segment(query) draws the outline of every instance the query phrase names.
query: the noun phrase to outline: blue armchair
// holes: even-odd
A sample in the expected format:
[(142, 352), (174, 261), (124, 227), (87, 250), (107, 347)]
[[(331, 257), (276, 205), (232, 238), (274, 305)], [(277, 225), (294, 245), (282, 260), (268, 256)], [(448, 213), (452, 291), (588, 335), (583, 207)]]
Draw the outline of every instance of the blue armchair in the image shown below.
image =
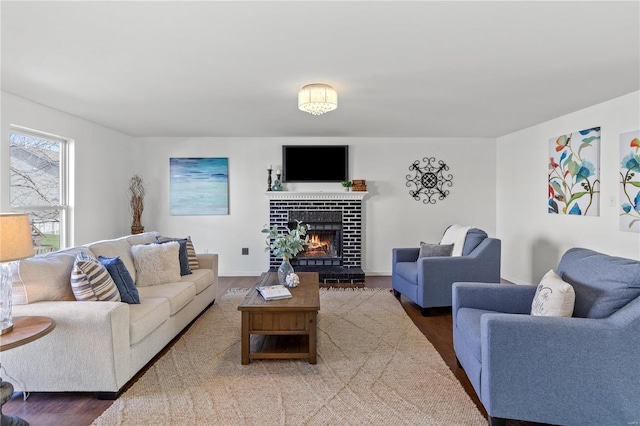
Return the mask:
[(462, 252), (462, 256), (452, 257), (419, 257), (420, 248), (392, 248), (392, 286), (396, 297), (403, 295), (421, 307), (422, 316), (429, 316), (431, 307), (447, 307), (452, 305), (452, 284), (457, 281), (500, 282), (501, 240), (493, 238), (489, 238), (485, 232), (476, 228), (472, 228), (467, 233)]
[(452, 306), (454, 348), (460, 366), (464, 369), (489, 416), (489, 425), (504, 425), (507, 419), (566, 425), (627, 425), (640, 423), (640, 261), (610, 256), (585, 249), (575, 248), (564, 253), (556, 271), (561, 278), (573, 286), (575, 293), (574, 317), (546, 317), (529, 315), (537, 287), (502, 284), (454, 283)]

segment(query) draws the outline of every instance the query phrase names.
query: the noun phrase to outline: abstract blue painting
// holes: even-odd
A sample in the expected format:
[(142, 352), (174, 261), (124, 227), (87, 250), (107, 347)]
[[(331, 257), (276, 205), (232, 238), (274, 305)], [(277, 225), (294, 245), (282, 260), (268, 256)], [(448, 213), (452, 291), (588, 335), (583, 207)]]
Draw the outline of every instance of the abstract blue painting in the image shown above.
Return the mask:
[(228, 158), (170, 158), (170, 214), (179, 216), (188, 215), (225, 215), (229, 213), (228, 198)]

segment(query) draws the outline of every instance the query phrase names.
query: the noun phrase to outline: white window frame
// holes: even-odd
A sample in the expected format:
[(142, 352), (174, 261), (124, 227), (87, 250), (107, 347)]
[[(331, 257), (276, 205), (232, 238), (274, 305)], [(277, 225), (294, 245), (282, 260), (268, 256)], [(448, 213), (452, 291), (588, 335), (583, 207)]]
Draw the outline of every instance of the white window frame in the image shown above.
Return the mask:
[[(70, 203), (69, 203), (71, 191), (70, 184), (70, 170), (71, 148), (74, 140), (68, 138), (37, 130), (27, 128), (15, 125), (10, 125), (9, 132), (48, 140), (60, 144), (59, 186), (60, 188), (60, 195), (59, 204), (55, 205), (26, 205), (16, 206), (11, 204), (11, 200), (8, 200), (11, 211), (20, 212), (27, 212), (53, 210), (58, 210), (60, 223), (59, 248), (63, 249), (70, 246), (72, 233), (70, 216)], [(9, 189), (11, 186), (11, 176), (9, 176)]]

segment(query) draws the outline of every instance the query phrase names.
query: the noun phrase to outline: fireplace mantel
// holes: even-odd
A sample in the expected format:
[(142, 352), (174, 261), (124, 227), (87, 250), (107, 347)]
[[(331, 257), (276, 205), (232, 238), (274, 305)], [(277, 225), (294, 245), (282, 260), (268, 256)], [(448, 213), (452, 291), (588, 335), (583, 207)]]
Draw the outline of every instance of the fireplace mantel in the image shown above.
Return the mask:
[(269, 191), (264, 194), (271, 200), (363, 200), (369, 192), (364, 191), (285, 191)]

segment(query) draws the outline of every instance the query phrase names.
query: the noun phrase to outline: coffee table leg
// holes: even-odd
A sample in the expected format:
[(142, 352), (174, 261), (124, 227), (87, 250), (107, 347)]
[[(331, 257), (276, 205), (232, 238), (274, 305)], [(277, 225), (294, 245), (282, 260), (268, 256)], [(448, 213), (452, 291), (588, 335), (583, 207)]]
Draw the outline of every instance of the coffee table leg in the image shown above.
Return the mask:
[(249, 357), (250, 345), (249, 323), (249, 319), (250, 313), (245, 311), (242, 314), (242, 320), (241, 343), (241, 361), (242, 365), (247, 365), (250, 361)]
[(316, 325), (317, 317), (317, 313), (312, 311), (309, 315), (309, 349), (308, 347), (309, 353), (309, 364), (317, 364), (317, 323)]

